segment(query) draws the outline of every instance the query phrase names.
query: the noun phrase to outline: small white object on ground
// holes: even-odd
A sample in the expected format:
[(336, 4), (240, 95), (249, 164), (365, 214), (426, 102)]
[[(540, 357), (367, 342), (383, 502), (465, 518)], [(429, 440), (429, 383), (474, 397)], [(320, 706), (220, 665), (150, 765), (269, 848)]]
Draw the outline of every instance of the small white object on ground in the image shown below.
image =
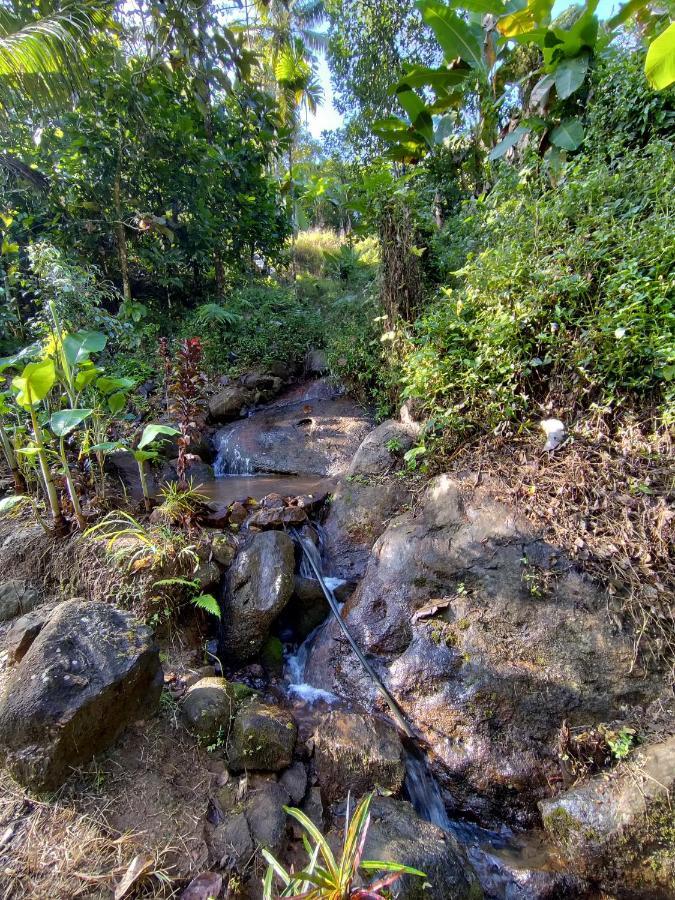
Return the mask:
[(551, 451), (555, 450), (562, 442), (566, 436), (566, 428), (561, 420), (553, 418), (541, 420), (540, 425), (547, 437), (546, 442), (544, 446), (544, 450)]

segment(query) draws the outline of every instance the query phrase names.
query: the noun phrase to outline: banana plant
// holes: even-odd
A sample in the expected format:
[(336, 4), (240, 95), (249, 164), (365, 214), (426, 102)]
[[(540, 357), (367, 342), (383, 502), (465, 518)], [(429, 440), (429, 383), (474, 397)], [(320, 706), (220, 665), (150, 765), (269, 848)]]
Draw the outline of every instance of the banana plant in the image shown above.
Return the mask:
[(90, 452), (100, 453), (105, 455), (117, 452), (127, 451), (131, 452), (138, 466), (139, 476), (146, 511), (150, 512), (152, 508), (152, 502), (147, 479), (146, 462), (157, 459), (159, 454), (159, 449), (156, 445), (159, 439), (179, 435), (181, 431), (171, 426), (156, 424), (149, 424), (145, 428), (135, 448), (121, 441), (109, 442), (102, 442), (89, 448)]
[(66, 409), (54, 413), (50, 420), (50, 428), (52, 432), (58, 439), (58, 452), (62, 467), (63, 474), (71, 501), (74, 514), (80, 529), (86, 528), (86, 522), (82, 513), (79, 497), (73, 481), (65, 450), (65, 438), (89, 417), (93, 413), (93, 409)]

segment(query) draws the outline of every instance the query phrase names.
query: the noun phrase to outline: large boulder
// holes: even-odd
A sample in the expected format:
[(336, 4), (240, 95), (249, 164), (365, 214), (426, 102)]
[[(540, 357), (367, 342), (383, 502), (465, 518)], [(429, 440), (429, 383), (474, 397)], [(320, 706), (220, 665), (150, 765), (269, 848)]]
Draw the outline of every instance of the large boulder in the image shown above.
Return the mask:
[(325, 399), (310, 399), (286, 402), (282, 396), (279, 402), (257, 411), (254, 415), (233, 423), (219, 430), (216, 437), (219, 459), (216, 470), (221, 473), (271, 472), (290, 475), (338, 476), (346, 470), (355, 451), (371, 427), (370, 417), (357, 403), (344, 397), (332, 397)]
[(255, 534), (249, 545), (240, 551), (229, 569), (226, 595), (222, 603), (222, 646), (227, 661), (245, 662), (254, 659), (267, 639), (272, 624), (287, 604), (293, 591), (293, 579), (295, 558), (293, 541), (286, 533), (278, 531), (269, 531)]
[(386, 528), (389, 520), (400, 512), (409, 496), (406, 484), (398, 480), (391, 480), (381, 483), (360, 478), (348, 477), (339, 481), (334, 490), (328, 516), (324, 525), (326, 571), (337, 577), (349, 580), (360, 579), (364, 575), (372, 546)]
[(391, 889), (393, 897), (403, 900), (480, 900), (483, 894), (475, 874), (462, 849), (453, 836), (418, 816), (410, 803), (386, 797), (376, 797), (371, 804), (371, 818), (363, 853), (363, 859), (394, 861), (417, 869), (425, 873), (426, 877), (405, 876), (394, 883)]
[(148, 628), (138, 624), (132, 615), (104, 603), (73, 600), (61, 603), (36, 637), (19, 663), (10, 669), (0, 700), (0, 752), (6, 766), (18, 782), (34, 790), (53, 790), (64, 782), (73, 767), (79, 766), (110, 745), (127, 724), (157, 709), (163, 681), (158, 649)]
[(40, 595), (37, 589), (23, 580), (17, 579), (8, 579), (0, 583), (0, 623), (29, 612), (35, 608), (40, 601)]
[(225, 421), (239, 416), (244, 408), (253, 403), (255, 395), (253, 389), (237, 382), (226, 386), (220, 391), (209, 398), (208, 405), (209, 414), (212, 419), (218, 421)]
[[(363, 581), (347, 603), (343, 614), (362, 650), (377, 657), (386, 681), (417, 729), (427, 738), (442, 766), (439, 773), (458, 804), (478, 814), (501, 816), (506, 809), (516, 821), (536, 821), (536, 801), (547, 797), (560, 776), (557, 735), (565, 719), (573, 726), (622, 720), (661, 694), (660, 683), (635, 670), (633, 643), (607, 616), (607, 598), (595, 585), (584, 579), (558, 551), (541, 540), (516, 510), (493, 499), (486, 488), (464, 488), (445, 475), (432, 480), (413, 510), (395, 518), (374, 545)], [(331, 622), (319, 635), (310, 654), (306, 675), (310, 683), (357, 702), (376, 701), (376, 694), (353, 655), (346, 651), (336, 624)]]
[(379, 425), (365, 437), (354, 455), (348, 471), (349, 475), (373, 475), (384, 474), (401, 463), (402, 455), (413, 446), (415, 436), (412, 429), (401, 422), (393, 420), (386, 420)]
[(600, 882), (604, 889), (613, 894), (655, 899), (675, 895), (675, 816), (672, 805), (675, 786), (675, 736), (640, 749), (610, 773), (602, 773), (577, 784), (553, 799), (539, 803), (545, 828), (573, 869)]
[(230, 725), (241, 705), (254, 696), (254, 691), (246, 685), (236, 682), (230, 682), (220, 677), (203, 677), (189, 688), (181, 704), (181, 713), (186, 726), (206, 743), (211, 743), (226, 735)]
[(240, 709), (234, 721), (227, 748), (229, 770), (239, 772), (247, 770), (273, 772), (280, 771), (288, 767), (291, 763), (297, 737), (297, 727), (290, 713), (278, 707), (261, 703), (253, 703)]
[(405, 777), (404, 751), (397, 732), (394, 727), (383, 720), (369, 715), (364, 712), (350, 712), (343, 710), (329, 711), (320, 720), (314, 736), (315, 749), (314, 762), (324, 798), (330, 803), (342, 801), (350, 791), (353, 796), (359, 796), (377, 786), (397, 794), (402, 787)]

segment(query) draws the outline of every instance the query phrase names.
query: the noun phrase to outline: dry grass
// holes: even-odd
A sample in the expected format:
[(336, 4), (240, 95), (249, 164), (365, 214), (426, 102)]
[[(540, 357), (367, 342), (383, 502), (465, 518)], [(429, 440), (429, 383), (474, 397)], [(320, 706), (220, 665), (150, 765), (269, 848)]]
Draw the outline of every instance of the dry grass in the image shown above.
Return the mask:
[(635, 663), (639, 658), (643, 664), (660, 669), (665, 666), (672, 679), (675, 674), (675, 553), (675, 472), (672, 439), (665, 429), (653, 431), (648, 420), (625, 417), (618, 426), (598, 412), (579, 419), (571, 430), (570, 438), (553, 454), (544, 453), (541, 433), (486, 435), (458, 450), (452, 458), (452, 466), (472, 479), (488, 478), (496, 496), (517, 506), (541, 532), (546, 541), (565, 550), (569, 557), (608, 591), (608, 614), (617, 625), (630, 628), (635, 636)]
[[(26, 898), (34, 900), (66, 900), (72, 898), (105, 898), (113, 896), (114, 889), (139, 851), (138, 838), (131, 834), (115, 835), (101, 819), (90, 813), (82, 813), (73, 803), (62, 800), (47, 802), (30, 797), (4, 772), (0, 773), (0, 900), (16, 900)], [(170, 881), (162, 867), (162, 852), (155, 852), (146, 875), (137, 887), (148, 896), (172, 896)]]

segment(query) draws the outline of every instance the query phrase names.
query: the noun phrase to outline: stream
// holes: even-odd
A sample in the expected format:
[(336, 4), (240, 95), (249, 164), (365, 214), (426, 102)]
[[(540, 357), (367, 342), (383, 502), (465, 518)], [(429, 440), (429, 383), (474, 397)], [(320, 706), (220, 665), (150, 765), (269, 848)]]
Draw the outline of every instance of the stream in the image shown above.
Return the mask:
[[(217, 477), (200, 488), (210, 498), (223, 504), (252, 497), (259, 500), (272, 492), (283, 496), (328, 494), (334, 485), (336, 478), (318, 472), (302, 472), (302, 463), (316, 464), (318, 446), (326, 470), (331, 471), (336, 449), (333, 439), (336, 418), (343, 414), (353, 416), (344, 399), (339, 398), (340, 407), (336, 409), (336, 398), (321, 382), (296, 388), (289, 398), (254, 411), (246, 419), (222, 428), (216, 436), (217, 457), (214, 468)], [(487, 829), (467, 820), (449, 817), (443, 795), (427, 760), (414, 740), (404, 737), (406, 774), (404, 793), (420, 817), (449, 833), (462, 845), (479, 878), (487, 900), (536, 900), (543, 897), (570, 896), (556, 856), (544, 843), (539, 833), (516, 834), (504, 824), (498, 829)], [(321, 523), (311, 521), (318, 538), (317, 546), (296, 532), (290, 532), (300, 551), (298, 575), (322, 583), (328, 604), (334, 611), (299, 644), (289, 642), (290, 635), (281, 635), (284, 646), (283, 690), (294, 707), (310, 711), (314, 704), (330, 706), (345, 705), (345, 701), (330, 692), (306, 681), (307, 663), (313, 644), (332, 616), (340, 613), (343, 605), (336, 600), (335, 593), (345, 582), (324, 571)], [(283, 460), (270, 471), (256, 471), (274, 451), (273, 446), (277, 438), (291, 455), (295, 446), (298, 450), (296, 460)], [(373, 669), (370, 676), (379, 679)]]

